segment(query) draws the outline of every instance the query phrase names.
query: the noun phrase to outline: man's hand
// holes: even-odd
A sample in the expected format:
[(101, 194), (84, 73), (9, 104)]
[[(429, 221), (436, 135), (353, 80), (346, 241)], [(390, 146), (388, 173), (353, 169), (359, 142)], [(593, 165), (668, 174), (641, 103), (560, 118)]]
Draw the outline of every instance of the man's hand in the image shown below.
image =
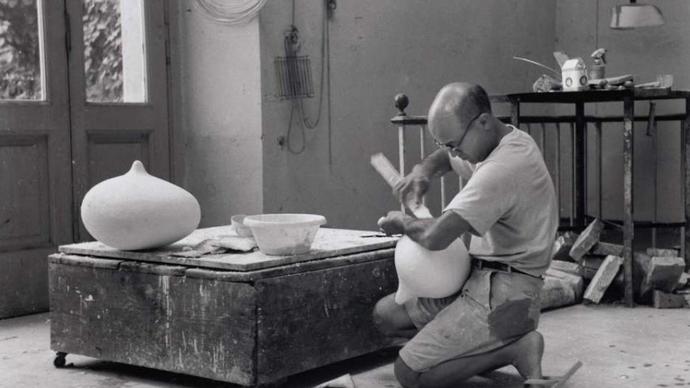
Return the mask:
[(428, 191), (430, 184), (430, 179), (424, 172), (420, 165), (415, 165), (411, 172), (398, 182), (393, 189), (394, 194), (396, 194), (400, 202), (406, 205), (410, 208), (416, 208), (421, 204), (423, 195)]
[(379, 219), (377, 223), (381, 230), (388, 235), (399, 234), (404, 234), (405, 230), (404, 223), (405, 217), (410, 218), (400, 211), (390, 211), (386, 216)]

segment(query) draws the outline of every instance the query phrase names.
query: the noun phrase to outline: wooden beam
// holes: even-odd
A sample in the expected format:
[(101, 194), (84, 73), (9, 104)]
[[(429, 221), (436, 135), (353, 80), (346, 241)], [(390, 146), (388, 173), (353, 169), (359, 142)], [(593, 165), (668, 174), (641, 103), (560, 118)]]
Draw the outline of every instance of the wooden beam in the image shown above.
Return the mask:
[(575, 263), (558, 260), (552, 260), (550, 266), (548, 271), (547, 269), (547, 274), (552, 269), (571, 274), (577, 276), (583, 276), (584, 269), (582, 265), (578, 263)]
[(594, 303), (599, 303), (605, 292), (617, 274), (623, 261), (622, 257), (610, 255), (604, 261), (585, 291), (584, 298)]
[(594, 219), (588, 226), (578, 237), (569, 253), (571, 258), (572, 258), (576, 261), (580, 262), (582, 258), (599, 240), (600, 234), (603, 229), (604, 225), (599, 219)]
[(605, 256), (612, 255), (618, 256), (622, 256), (623, 250), (623, 246), (619, 244), (616, 244), (604, 242), (599, 242), (591, 249), (590, 253), (597, 255)]
[(669, 308), (682, 308), (688, 306), (686, 299), (684, 295), (669, 293), (658, 290), (653, 290), (653, 306), (660, 309)]
[(641, 287), (642, 295), (650, 290), (659, 290), (667, 292), (671, 292), (679, 286), (680, 279), (684, 271), (685, 263), (683, 258), (679, 257), (652, 257)]

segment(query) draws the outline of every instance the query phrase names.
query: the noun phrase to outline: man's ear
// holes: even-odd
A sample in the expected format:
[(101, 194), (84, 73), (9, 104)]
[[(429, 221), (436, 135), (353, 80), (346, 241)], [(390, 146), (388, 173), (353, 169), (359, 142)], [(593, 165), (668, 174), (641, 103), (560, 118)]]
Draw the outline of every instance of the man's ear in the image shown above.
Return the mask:
[(478, 121), (482, 128), (483, 129), (487, 129), (488, 127), (487, 123), (489, 122), (489, 114), (485, 112), (483, 113), (481, 113), (476, 120), (477, 121)]

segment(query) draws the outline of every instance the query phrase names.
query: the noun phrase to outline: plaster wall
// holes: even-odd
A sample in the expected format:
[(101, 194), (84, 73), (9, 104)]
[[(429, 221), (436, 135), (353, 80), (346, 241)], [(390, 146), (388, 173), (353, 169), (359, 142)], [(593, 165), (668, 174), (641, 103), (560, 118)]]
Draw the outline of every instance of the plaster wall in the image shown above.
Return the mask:
[[(645, 0), (645, 3), (658, 5), (667, 20), (664, 26), (631, 30), (613, 30), (609, 28), (611, 7), (624, 1), (612, 0), (603, 0), (580, 2), (558, 0), (556, 11), (555, 49), (564, 51), (572, 57), (580, 56), (590, 64), (589, 55), (598, 47), (608, 48), (606, 76), (633, 74), (636, 82), (654, 81), (657, 74), (673, 74), (675, 89), (690, 89), (690, 24), (686, 22), (690, 17), (690, 2), (666, 0)], [(635, 218), (641, 220), (678, 221), (683, 220), (681, 161), (680, 147), (681, 133), (679, 123), (659, 123), (657, 139), (646, 135), (646, 122), (637, 122), (635, 126), (634, 185)], [(622, 123), (604, 127), (603, 136), (603, 169), (602, 180), (604, 217), (622, 218), (622, 147)], [(591, 113), (622, 115), (622, 103), (588, 108)], [(656, 109), (657, 114), (682, 112), (682, 105), (659, 102)], [(589, 200), (592, 207), (597, 206), (596, 173), (590, 170)], [(648, 103), (638, 103), (635, 107), (636, 115), (648, 115)], [(595, 140), (590, 134), (589, 145), (596, 148)], [(595, 160), (590, 158), (590, 166), (594, 167)]]
[(262, 192), (261, 93), (261, 82), (259, 66), (259, 26), (257, 18), (245, 25), (237, 26), (222, 25), (212, 20), (192, 1), (178, 0), (171, 2), (172, 46), (171, 82), (173, 91), (172, 115), (174, 119), (173, 165), (176, 182), (194, 194), (200, 203), (202, 211), (201, 227), (229, 224), (231, 215), (261, 213), (263, 204)]
[[(481, 83), (492, 94), (526, 91), (541, 73), (540, 69), (512, 60), (514, 54), (543, 62), (551, 61), (554, 44), (556, 2), (542, 0), (505, 0), (477, 1), (431, 0), (338, 1), (329, 25), (330, 61), (330, 95), (326, 81), (319, 125), (312, 129), (302, 129), (297, 108), (293, 112), (293, 125), (289, 124), (292, 101), (278, 99), (274, 57), (283, 56), (283, 37), (292, 20), (292, 1), (269, 1), (260, 14), (260, 26), (263, 145), (263, 202), (265, 211), (310, 212), (326, 215), (330, 226), (375, 229), (377, 218), (398, 206), (389, 188), (369, 165), (370, 154), (382, 152), (397, 165), (397, 130), (388, 120), (396, 114), (392, 97), (399, 92), (407, 93), (411, 102), (406, 112), (413, 114), (425, 114), (437, 90), (448, 82), (463, 80)], [(299, 54), (310, 57), (315, 93), (314, 98), (303, 100), (303, 106), (309, 119), (315, 120), (318, 110), (320, 77), (323, 1), (295, 0), (295, 24), (300, 31), (302, 45)], [(418, 147), (416, 131), (408, 135), (413, 147)], [(408, 167), (417, 159), (409, 152)]]

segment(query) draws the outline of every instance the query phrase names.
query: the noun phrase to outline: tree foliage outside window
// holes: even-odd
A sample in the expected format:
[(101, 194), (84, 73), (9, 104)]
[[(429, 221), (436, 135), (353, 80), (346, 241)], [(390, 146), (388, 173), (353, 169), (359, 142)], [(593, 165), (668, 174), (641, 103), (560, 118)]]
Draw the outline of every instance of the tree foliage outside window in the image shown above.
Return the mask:
[[(37, 0), (0, 0), (0, 100), (23, 100), (42, 99), (40, 58), (39, 23), (37, 8)], [(121, 102), (123, 98), (122, 53), (120, 14), (120, 0), (83, 0), (84, 65), (87, 101), (98, 102)]]
[(0, 0), (0, 99), (21, 100), (41, 99), (41, 76), (38, 31), (38, 17), (36, 5), (36, 0)]
[(83, 7), (84, 59), (86, 86), (86, 100), (93, 102), (123, 102), (123, 71), (120, 12), (120, 0), (84, 0)]

